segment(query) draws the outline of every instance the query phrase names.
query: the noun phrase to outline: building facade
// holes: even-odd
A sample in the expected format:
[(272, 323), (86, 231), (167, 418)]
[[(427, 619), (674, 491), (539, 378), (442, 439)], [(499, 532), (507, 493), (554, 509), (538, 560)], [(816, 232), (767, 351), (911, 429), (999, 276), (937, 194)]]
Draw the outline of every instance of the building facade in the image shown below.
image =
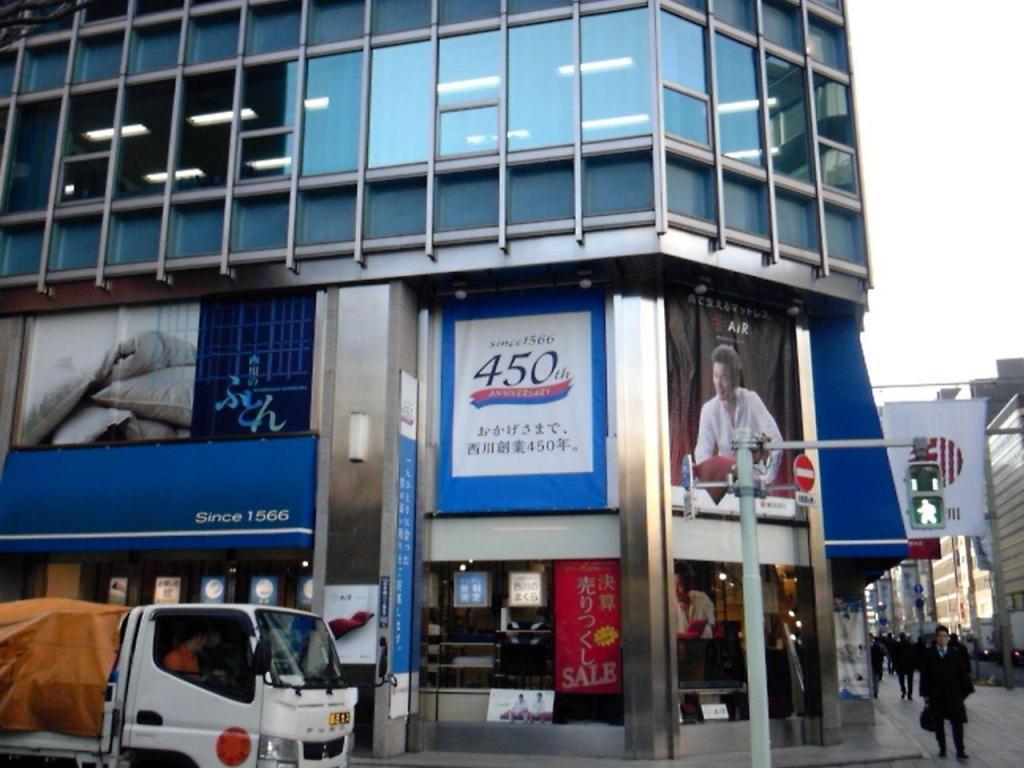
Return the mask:
[[(3, 198), (0, 202), (0, 456), (0, 539), (4, 600), (50, 593), (121, 602), (243, 601), (314, 608), (330, 620), (352, 681), (372, 684), (382, 647), (398, 688), (366, 689), (357, 716), (360, 739), (381, 756), (412, 749), (507, 749), (655, 758), (718, 751), (747, 737), (747, 703), (737, 499), (730, 493), (733, 427), (747, 426), (776, 440), (881, 437), (858, 338), (869, 273), (845, 17), (840, 0), (589, 0), (311, 0), (296, 2), (137, 0), (95, 3), (73, 17), (35, 30), (0, 54)], [(867, 696), (863, 586), (907, 552), (884, 451), (812, 451), (812, 470), (794, 467), (793, 450), (758, 455), (760, 537), (773, 742), (834, 743), (844, 701)], [(538, 725), (528, 746), (507, 723), (523, 719)]]

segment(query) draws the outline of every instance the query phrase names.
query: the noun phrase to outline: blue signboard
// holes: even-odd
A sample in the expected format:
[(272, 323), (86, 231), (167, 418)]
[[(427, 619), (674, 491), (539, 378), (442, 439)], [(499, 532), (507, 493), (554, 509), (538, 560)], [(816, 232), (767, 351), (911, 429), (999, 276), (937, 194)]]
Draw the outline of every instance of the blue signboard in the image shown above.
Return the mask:
[(17, 451), (8, 454), (0, 487), (0, 551), (62, 551), (108, 549), (291, 547), (312, 547), (316, 472), (316, 437), (293, 437), (272, 439), (234, 440), (203, 443), (176, 443)]
[(489, 607), (491, 597), (489, 585), (489, 576), (488, 572), (463, 571), (454, 573), (454, 593), (453, 606), (460, 608)]
[(392, 671), (396, 674), (409, 673), (412, 669), (414, 637), (418, 639), (418, 634), (414, 634), (413, 611), (413, 594), (415, 547), (415, 515), (417, 462), (416, 425), (417, 383), (415, 378), (403, 371), (401, 379), (400, 425), (397, 500), (393, 628), (393, 652)]
[(520, 296), (471, 297), (445, 305), (442, 344), (441, 449), (438, 484), (438, 511), (444, 513), (607, 509), (606, 438), (607, 434), (605, 322), (605, 296), (600, 290), (579, 290)]
[(202, 304), (198, 342), (191, 430), (193, 436), (242, 435), (307, 431), (309, 426), (314, 334), (315, 296), (303, 295), (240, 301), (213, 301)]

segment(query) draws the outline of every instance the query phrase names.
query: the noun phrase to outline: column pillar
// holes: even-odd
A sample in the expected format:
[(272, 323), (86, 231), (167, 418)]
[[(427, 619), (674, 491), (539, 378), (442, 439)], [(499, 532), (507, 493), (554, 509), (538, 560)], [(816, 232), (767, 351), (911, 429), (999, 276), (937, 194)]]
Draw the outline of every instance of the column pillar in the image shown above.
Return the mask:
[(677, 670), (672, 575), (672, 516), (668, 463), (667, 386), (664, 307), (660, 286), (650, 281), (626, 286), (614, 296), (615, 382), (618, 446), (618, 477), (620, 502), (625, 754), (628, 759), (670, 759), (679, 753)]

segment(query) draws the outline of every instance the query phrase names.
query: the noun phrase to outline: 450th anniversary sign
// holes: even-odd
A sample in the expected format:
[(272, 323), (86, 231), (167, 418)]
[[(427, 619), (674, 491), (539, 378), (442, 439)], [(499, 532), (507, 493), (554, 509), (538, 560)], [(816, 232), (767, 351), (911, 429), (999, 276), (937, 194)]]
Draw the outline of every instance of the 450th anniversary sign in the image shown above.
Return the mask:
[(450, 302), (445, 309), (443, 341), (442, 404), (443, 427), (439, 511), (464, 512), (604, 508), (607, 503), (605, 442), (607, 437), (604, 308), (602, 293), (580, 291), (521, 297), (491, 297)]

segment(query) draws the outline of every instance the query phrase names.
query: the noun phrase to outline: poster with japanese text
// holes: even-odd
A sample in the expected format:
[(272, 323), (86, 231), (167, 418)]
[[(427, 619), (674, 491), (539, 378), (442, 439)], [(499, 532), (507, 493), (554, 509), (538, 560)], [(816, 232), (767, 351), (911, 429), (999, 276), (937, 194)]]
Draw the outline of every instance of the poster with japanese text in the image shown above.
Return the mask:
[(372, 621), (378, 609), (379, 588), (377, 584), (363, 585), (326, 585), (324, 592), (323, 617), (333, 635), (340, 661), (344, 664), (376, 664), (378, 643), (377, 621)]
[(554, 568), (555, 645), (555, 690), (560, 693), (585, 694), (621, 694), (622, 674), (619, 561), (610, 559), (555, 561)]
[[(747, 303), (708, 293), (699, 296), (685, 287), (667, 287), (665, 293), (671, 476), (673, 507), (697, 514), (739, 514), (738, 497), (725, 491), (729, 475), (735, 476), (735, 452), (732, 446), (733, 432), (742, 426), (769, 440), (801, 440), (802, 432), (794, 321), (783, 310)], [(755, 454), (755, 480), (764, 486), (765, 494), (755, 502), (757, 514), (791, 519), (796, 515), (792, 469), (794, 452), (762, 451)]]
[(442, 438), (438, 506), (440, 512), (492, 512), (530, 510), (602, 509), (607, 507), (606, 449), (607, 429), (604, 294), (598, 291), (571, 291), (522, 296), (487, 296), (449, 302), (445, 307), (442, 360)]

